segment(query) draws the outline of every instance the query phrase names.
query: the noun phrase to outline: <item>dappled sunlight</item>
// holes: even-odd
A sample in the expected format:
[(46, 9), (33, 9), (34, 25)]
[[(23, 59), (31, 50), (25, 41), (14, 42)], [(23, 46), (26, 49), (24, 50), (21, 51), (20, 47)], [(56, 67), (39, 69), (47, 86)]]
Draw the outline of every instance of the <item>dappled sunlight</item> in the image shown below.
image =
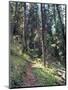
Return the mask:
[[(51, 67), (52, 68), (47, 67), (47, 68), (43, 66), (43, 64), (37, 61), (34, 61), (33, 65), (32, 63), (33, 72), (37, 78), (38, 79), (37, 84), (38, 82), (41, 86), (43, 84), (41, 83), (48, 85), (55, 85), (62, 84), (60, 85), (64, 84), (64, 82), (62, 78), (56, 73), (58, 73), (55, 68)], [(46, 81), (47, 81), (47, 82), (46, 83)]]
[(58, 77), (56, 74), (55, 78), (59, 81), (62, 81), (61, 77)]
[(56, 70), (52, 68), (44, 68), (44, 71), (50, 74), (51, 72), (51, 74), (55, 74), (55, 72)]
[(39, 68), (35, 68), (34, 67), (33, 72), (37, 78), (38, 79), (37, 83), (39, 83), (41, 85), (53, 85), (51, 84), (56, 85), (55, 81), (56, 83), (56, 78), (50, 73), (48, 73), (44, 71), (42, 70), (44, 69)]
[(35, 68), (35, 67), (40, 68), (44, 68), (43, 63), (37, 62), (38, 61), (33, 61), (32, 67)]
[[(11, 82), (20, 81), (21, 81), (21, 78), (24, 80), (26, 74), (25, 70), (27, 70), (30, 75), (32, 75), (33, 78), (34, 76), (37, 80), (36, 81), (36, 85), (42, 85), (40, 86), (45, 85), (56, 85), (61, 84), (62, 86), (63, 82), (62, 78), (58, 76), (56, 69), (56, 68), (51, 67), (53, 66), (49, 67), (45, 67), (43, 64), (43, 61), (42, 63), (40, 58), (34, 58), (36, 59), (31, 62), (31, 60), (30, 56), (28, 54), (24, 53), (23, 53), (22, 57), (16, 56), (11, 56), (12, 61), (13, 65), (12, 63), (13, 66), (12, 71), (14, 71), (10, 73), (14, 74), (14, 77), (11, 76), (12, 80), (15, 80)], [(32, 72), (30, 74), (28, 70), (30, 67)], [(30, 60), (28, 59), (29, 57), (30, 59)], [(27, 62), (28, 60), (29, 62), (30, 63)], [(28, 80), (27, 78), (26, 82)], [(34, 82), (34, 81), (35, 80), (31, 81)], [(17, 73), (17, 78), (16, 76)], [(21, 74), (22, 72), (22, 76)]]
[(48, 73), (55, 73), (56, 70), (53, 68), (45, 67), (42, 62), (40, 63), (41, 62), (34, 60), (36, 61), (33, 61), (32, 67), (35, 68), (40, 68), (44, 71)]
[(28, 60), (30, 57), (30, 56), (25, 53), (23, 53), (23, 57)]

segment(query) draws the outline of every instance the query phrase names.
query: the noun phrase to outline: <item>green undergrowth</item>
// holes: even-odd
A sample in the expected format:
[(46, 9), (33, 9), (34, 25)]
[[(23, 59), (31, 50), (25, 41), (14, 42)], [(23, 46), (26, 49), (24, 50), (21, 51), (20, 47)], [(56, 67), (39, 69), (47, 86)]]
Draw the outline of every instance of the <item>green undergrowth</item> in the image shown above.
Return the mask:
[(52, 68), (52, 66), (48, 68), (44, 67), (45, 66), (41, 63), (41, 59), (39, 58), (34, 58), (37, 59), (32, 61), (32, 59), (28, 54), (24, 53), (22, 55), (18, 55), (18, 56), (14, 54), (10, 54), (10, 86), (11, 84), (10, 89), (12, 86), (12, 88), (16, 87), (20, 87), (24, 86), (24, 79), (27, 67), (28, 64), (31, 63), (33, 64), (31, 65), (35, 64), (35, 67), (32, 68), (32, 72), (33, 74), (36, 78), (36, 84), (34, 85), (41, 86), (49, 86), (58, 85), (57, 82), (59, 81), (57, 77), (56, 79), (57, 74), (55, 68)]
[(48, 68), (45, 69), (41, 68), (33, 68), (33, 72), (36, 78), (37, 78), (36, 85), (41, 86), (50, 86), (57, 85), (57, 78), (55, 78), (56, 71), (55, 73), (55, 71)]
[(11, 85), (10, 83), (11, 86), (9, 87), (20, 87), (22, 82), (22, 84), (24, 84), (23, 81), (25, 75), (27, 64), (26, 58), (28, 57), (23, 56), (25, 55), (19, 56), (11, 55), (10, 58), (10, 81)]

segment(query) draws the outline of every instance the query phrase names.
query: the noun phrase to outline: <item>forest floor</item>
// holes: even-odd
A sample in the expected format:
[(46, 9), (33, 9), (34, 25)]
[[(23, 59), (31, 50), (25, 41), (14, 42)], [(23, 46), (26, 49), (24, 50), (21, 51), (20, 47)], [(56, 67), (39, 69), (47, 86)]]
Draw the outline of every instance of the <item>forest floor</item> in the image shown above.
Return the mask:
[(34, 61), (31, 63), (32, 62), (28, 63), (26, 71), (26, 74), (24, 78), (24, 86), (43, 86), (56, 85), (64, 85), (65, 82), (61, 76), (61, 74), (63, 73), (59, 72), (56, 73), (55, 69), (51, 68), (53, 69), (47, 68), (45, 68), (40, 62)]
[(27, 65), (26, 74), (24, 78), (24, 82), (25, 86), (36, 86), (36, 78), (32, 72), (32, 64), (30, 63)]
[(29, 55), (25, 54), (24, 54), (21, 56), (12, 55), (10, 56), (11, 60), (10, 59), (11, 63), (11, 72), (10, 70), (11, 74), (11, 77), (10, 75), (11, 81), (11, 87), (24, 87), (39, 86), (54, 86), (61, 85), (65, 85), (65, 75), (64, 77), (65, 73), (64, 70), (63, 70), (59, 68), (59, 69), (52, 66), (50, 67), (46, 67), (48, 68), (44, 67), (44, 66), (42, 62), (41, 63), (40, 58), (35, 58), (33, 61), (32, 59)]

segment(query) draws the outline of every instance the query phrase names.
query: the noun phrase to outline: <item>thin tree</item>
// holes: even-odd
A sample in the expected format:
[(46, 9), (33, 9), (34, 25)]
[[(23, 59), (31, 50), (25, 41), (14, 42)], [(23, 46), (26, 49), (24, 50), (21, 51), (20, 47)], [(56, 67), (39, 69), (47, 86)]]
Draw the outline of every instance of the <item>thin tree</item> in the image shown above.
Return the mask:
[(44, 41), (47, 39), (45, 37), (47, 33), (47, 27), (46, 29), (47, 25), (45, 21), (46, 20), (45, 13), (45, 4), (41, 4), (41, 12), (42, 24), (42, 53), (44, 64), (44, 66), (47, 66), (47, 61), (45, 57), (46, 57), (46, 42), (48, 41)]

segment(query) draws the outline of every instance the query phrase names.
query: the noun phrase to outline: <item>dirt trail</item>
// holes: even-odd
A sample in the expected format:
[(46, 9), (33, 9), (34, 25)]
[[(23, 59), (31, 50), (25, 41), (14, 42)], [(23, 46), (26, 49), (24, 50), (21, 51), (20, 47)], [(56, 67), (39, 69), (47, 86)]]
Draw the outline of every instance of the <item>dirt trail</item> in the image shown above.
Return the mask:
[(36, 82), (36, 77), (33, 75), (32, 70), (32, 63), (29, 63), (27, 66), (26, 73), (24, 79), (24, 86), (35, 86)]

